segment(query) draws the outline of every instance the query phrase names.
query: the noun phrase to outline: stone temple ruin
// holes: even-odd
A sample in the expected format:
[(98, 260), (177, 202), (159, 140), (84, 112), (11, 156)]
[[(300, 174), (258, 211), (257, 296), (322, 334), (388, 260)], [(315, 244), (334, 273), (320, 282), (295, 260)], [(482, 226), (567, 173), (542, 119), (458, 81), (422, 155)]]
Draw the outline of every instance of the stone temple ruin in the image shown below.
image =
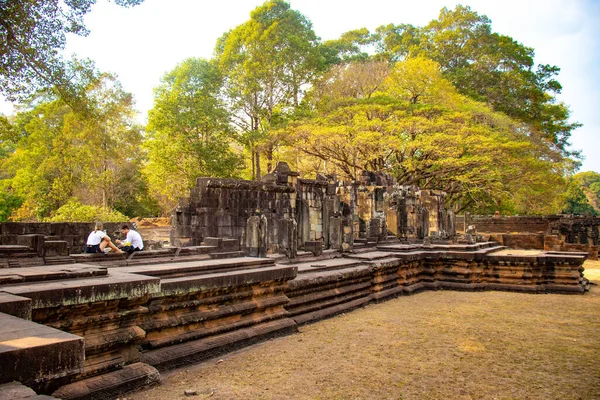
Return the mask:
[[(422, 191), (415, 187), (394, 186), (391, 178), (374, 174), (364, 176), (362, 181), (353, 183), (337, 181), (331, 176), (319, 176), (316, 180), (300, 179), (297, 173), (291, 172), (286, 163), (279, 163), (274, 172), (265, 176), (261, 182), (206, 178), (199, 178), (188, 199), (183, 199), (176, 210), (172, 224), (175, 228), (172, 242), (181, 245), (199, 245), (207, 237), (231, 238), (246, 244), (247, 254), (252, 256), (258, 246), (264, 256), (266, 251), (284, 254), (293, 259), (298, 249), (332, 249), (350, 252), (356, 244), (377, 243), (387, 239), (388, 235), (405, 242), (414, 239), (423, 239), (431, 235), (440, 239), (447, 239), (455, 235), (454, 215), (444, 208), (444, 194), (440, 192)], [(263, 236), (256, 235), (263, 224), (267, 227)]]
[[(464, 234), (457, 234), (457, 226), (466, 224), (444, 208), (444, 194), (399, 186), (384, 176), (368, 174), (359, 182), (341, 182), (330, 176), (306, 181), (282, 164), (260, 182), (205, 178), (199, 179), (189, 198), (181, 201), (172, 218), (171, 246), (132, 254), (78, 254), (80, 231), (90, 227), (60, 225), (0, 224), (0, 398), (7, 393), (30, 390), (63, 399), (108, 398), (159, 381), (161, 371), (207, 358), (278, 335), (295, 332), (299, 325), (345, 312), (369, 303), (426, 290), (506, 290), (533, 293), (584, 294), (589, 288), (581, 267), (589, 252), (565, 252), (559, 247), (521, 253), (468, 228)], [(596, 220), (588, 232), (596, 232), (600, 221)], [(555, 235), (559, 244), (566, 231)]]

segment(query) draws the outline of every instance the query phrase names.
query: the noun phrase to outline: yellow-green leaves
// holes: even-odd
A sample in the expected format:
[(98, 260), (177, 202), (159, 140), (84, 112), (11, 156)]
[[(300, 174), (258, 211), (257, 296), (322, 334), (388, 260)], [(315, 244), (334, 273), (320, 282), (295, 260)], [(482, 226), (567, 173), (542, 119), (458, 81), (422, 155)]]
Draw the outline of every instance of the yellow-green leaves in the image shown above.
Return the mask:
[(422, 103), (427, 104), (444, 104), (451, 100), (456, 95), (456, 91), (450, 82), (443, 78), (441, 68), (438, 63), (426, 58), (420, 57), (415, 58), (409, 58), (404, 61), (397, 63), (386, 81), (386, 85), (385, 92), (395, 99), (408, 101), (412, 104)]
[(219, 95), (222, 85), (222, 77), (216, 62), (191, 58), (182, 62), (172, 71), (165, 75), (160, 86), (155, 89), (154, 107), (149, 113), (149, 122), (147, 128), (149, 135), (144, 145), (149, 159), (143, 169), (149, 187), (159, 201), (164, 213), (169, 213), (179, 198), (187, 196), (189, 190), (195, 183), (197, 177), (204, 176), (230, 177), (235, 175), (239, 167), (240, 159), (231, 149), (232, 131), (229, 124), (230, 118)]
[(433, 61), (420, 57), (407, 59), (396, 64), (390, 72), (389, 67), (378, 69), (382, 64), (374, 61), (335, 67), (313, 90), (311, 97), (315, 110), (313, 115), (295, 124), (292, 131), (296, 147), (308, 156), (320, 159), (322, 163), (313, 163), (323, 172), (336, 173), (355, 180), (365, 171), (380, 171), (394, 174), (399, 184), (418, 185), (425, 189), (442, 189), (449, 194), (449, 201), (459, 209), (515, 211), (533, 213), (557, 211), (551, 197), (544, 199), (543, 194), (554, 195), (562, 188), (562, 170), (568, 166), (556, 162), (556, 155), (540, 142), (533, 140), (522, 124), (460, 94), (442, 75), (438, 64)]

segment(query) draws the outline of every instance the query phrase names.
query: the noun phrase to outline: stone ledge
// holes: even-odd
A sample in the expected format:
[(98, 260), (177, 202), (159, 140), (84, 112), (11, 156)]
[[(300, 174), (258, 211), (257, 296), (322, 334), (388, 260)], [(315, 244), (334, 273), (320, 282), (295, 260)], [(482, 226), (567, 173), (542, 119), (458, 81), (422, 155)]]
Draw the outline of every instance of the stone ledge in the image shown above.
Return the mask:
[(63, 386), (54, 392), (52, 396), (65, 400), (76, 400), (81, 399), (89, 400), (115, 398), (120, 394), (130, 392), (150, 385), (159, 383), (161, 379), (159, 372), (154, 368), (149, 365), (142, 363), (134, 363), (126, 366), (119, 370), (82, 380)]
[(15, 268), (0, 269), (0, 284), (28, 283), (37, 282), (82, 278), (100, 276), (106, 276), (108, 271), (104, 268), (100, 268), (96, 265), (84, 264), (68, 264), (66, 265), (61, 265)]
[(275, 265), (273, 260), (266, 258), (259, 258), (242, 257), (233, 259), (189, 261), (179, 262), (165, 263), (154, 265), (145, 265), (122, 267), (115, 269), (111, 269), (111, 274), (113, 271), (126, 272), (156, 277), (164, 277), (190, 275), (213, 274), (218, 272), (225, 273), (230, 271), (250, 268), (267, 267)]
[(65, 281), (55, 281), (3, 286), (2, 290), (7, 293), (30, 298), (34, 309), (41, 308), (65, 306), (132, 297), (141, 297), (147, 294), (160, 292), (160, 279), (146, 276), (125, 273), (111, 272), (109, 276), (79, 279), (73, 279)]
[(146, 352), (142, 354), (142, 360), (162, 371), (168, 369), (177, 367), (182, 365), (200, 361), (219, 355), (250, 344), (265, 340), (272, 337), (283, 335), (297, 331), (297, 326), (294, 321), (288, 318), (284, 318), (269, 322), (215, 336), (187, 342)]
[(164, 296), (169, 296), (213, 289), (256, 284), (257, 283), (272, 281), (283, 281), (293, 279), (297, 276), (297, 267), (293, 266), (275, 266), (271, 267), (267, 267), (223, 273), (217, 273), (202, 275), (171, 278), (166, 278), (161, 281), (161, 291)]
[(6, 383), (15, 380), (30, 386), (54, 379), (76, 374), (81, 372), (84, 364), (84, 338), (19, 318), (0, 313), (0, 383)]
[(0, 292), (0, 313), (6, 314), (27, 320), (31, 320), (31, 299), (25, 297), (13, 295), (9, 293)]

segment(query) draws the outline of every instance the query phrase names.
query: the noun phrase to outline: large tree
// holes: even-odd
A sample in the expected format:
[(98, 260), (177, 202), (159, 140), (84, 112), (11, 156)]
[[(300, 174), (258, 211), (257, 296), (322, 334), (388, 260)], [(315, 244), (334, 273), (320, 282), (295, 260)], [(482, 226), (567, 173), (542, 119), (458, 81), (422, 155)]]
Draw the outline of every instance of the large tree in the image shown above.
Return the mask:
[[(67, 33), (85, 36), (89, 33), (85, 26), (83, 19), (97, 0), (62, 1), (58, 0), (0, 0), (0, 93), (12, 101), (20, 100), (42, 88), (54, 88), (64, 100), (69, 100), (76, 104), (76, 100), (81, 94), (72, 83), (61, 54), (65, 47)], [(118, 4), (126, 7), (140, 4), (144, 0), (113, 0)]]
[(18, 219), (39, 220), (51, 217), (55, 211), (65, 204), (76, 202), (108, 208), (116, 208), (122, 198), (129, 195), (130, 188), (138, 185), (140, 179), (137, 173), (141, 159), (140, 148), (142, 137), (140, 128), (132, 121), (135, 114), (131, 95), (123, 91), (115, 76), (96, 72), (77, 84), (84, 89), (89, 106), (94, 108), (92, 113), (80, 113), (68, 106), (63, 99), (47, 95), (36, 96), (26, 105), (26, 109), (16, 115), (11, 140), (15, 149), (2, 162), (2, 169), (5, 173), (8, 192), (15, 195), (23, 201), (15, 215)]
[(447, 191), (451, 202), (459, 208), (528, 212), (534, 213), (555, 211), (556, 205), (549, 200), (561, 190), (564, 164), (549, 161), (553, 156), (547, 147), (538, 145), (523, 133), (522, 124), (462, 95), (443, 77), (440, 65), (422, 57), (399, 62), (392, 71), (375, 79), (372, 70), (377, 70), (378, 62), (360, 63), (339, 66), (314, 87), (314, 114), (294, 125), (295, 146), (305, 154), (327, 162), (327, 170), (356, 180), (365, 171), (380, 171), (393, 174), (399, 183)]
[(225, 92), (235, 125), (241, 133), (239, 140), (251, 151), (253, 178), (261, 178), (261, 153), (265, 153), (267, 160), (267, 169), (271, 169), (274, 149), (278, 143), (269, 133), (286, 114), (290, 113), (300, 102), (305, 85), (311, 82), (323, 59), (318, 48), (318, 39), (313, 31), (311, 22), (299, 12), (291, 9), (289, 4), (282, 0), (269, 0), (250, 14), (250, 20), (223, 35), (217, 43), (216, 56), (220, 66), (225, 75)]
[[(337, 49), (337, 60), (365, 58), (364, 45), (375, 46), (370, 58), (396, 63), (410, 57), (422, 56), (434, 60), (441, 66), (444, 77), (452, 83), (460, 93), (478, 101), (486, 102), (496, 111), (500, 111), (523, 123), (530, 134), (549, 147), (560, 152), (562, 156), (577, 156), (568, 148), (570, 135), (580, 124), (569, 121), (570, 114), (567, 106), (556, 99), (562, 88), (556, 77), (560, 70), (556, 65), (536, 65), (534, 61), (534, 50), (505, 35), (493, 32), (490, 19), (484, 15), (480, 15), (467, 6), (458, 5), (453, 11), (443, 7), (438, 18), (423, 27), (417, 27), (407, 24), (391, 24), (380, 26), (372, 35), (364, 29), (351, 31), (336, 41), (331, 41), (337, 46), (329, 46), (330, 52)], [(336, 59), (335, 54), (328, 54), (328, 59)]]
[(231, 177), (236, 175), (240, 167), (240, 157), (231, 150), (229, 116), (219, 96), (222, 84), (222, 77), (215, 62), (199, 59), (190, 58), (179, 64), (175, 69), (164, 76), (160, 85), (155, 90), (154, 108), (150, 110), (147, 129), (149, 136), (144, 146), (148, 149), (148, 162), (144, 169), (144, 173), (154, 194), (159, 200), (164, 212), (168, 213), (176, 203), (178, 198), (187, 196), (197, 177), (204, 176)]

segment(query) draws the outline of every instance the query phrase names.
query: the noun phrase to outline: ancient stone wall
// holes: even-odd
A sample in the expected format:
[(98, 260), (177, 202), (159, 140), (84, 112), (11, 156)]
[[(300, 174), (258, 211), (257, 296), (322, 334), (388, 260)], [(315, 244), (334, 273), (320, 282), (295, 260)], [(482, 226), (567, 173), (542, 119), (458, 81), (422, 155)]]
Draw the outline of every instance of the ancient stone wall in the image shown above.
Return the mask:
[[(332, 176), (320, 176), (315, 180), (302, 179), (284, 163), (280, 163), (273, 173), (266, 175), (261, 182), (225, 179), (199, 178), (189, 197), (181, 200), (172, 218), (173, 233), (172, 244), (176, 246), (197, 246), (209, 237), (237, 238), (243, 246), (265, 246), (269, 251), (290, 254), (289, 249), (320, 246), (326, 249), (331, 248), (346, 250), (352, 249), (355, 241), (377, 243), (391, 234), (403, 240), (424, 238), (431, 235), (447, 239), (454, 235), (454, 216), (444, 208), (444, 193), (397, 185), (390, 177), (380, 174), (366, 174), (357, 182), (338, 181)], [(257, 229), (248, 230), (248, 219), (258, 215), (266, 217), (266, 243), (260, 243)], [(295, 229), (295, 235), (288, 234)]]
[[(133, 378), (141, 385), (157, 381), (158, 371), (208, 358), (229, 350), (277, 335), (295, 331), (297, 325), (341, 313), (368, 303), (403, 294), (436, 289), (471, 290), (505, 290), (535, 293), (563, 293), (582, 294), (590, 288), (582, 274), (585, 255), (544, 252), (518, 254), (489, 242), (470, 245), (442, 245), (386, 244), (370, 250), (327, 259), (304, 258), (304, 262), (293, 264), (276, 264), (272, 258), (239, 258), (224, 260), (201, 260), (179, 263), (165, 263), (125, 266), (93, 267), (101, 255), (80, 255), (88, 260), (81, 264), (0, 270), (0, 321), (5, 325), (0, 331), (0, 384), (17, 380), (40, 391), (62, 399), (117, 398), (119, 392), (129, 390)], [(33, 340), (33, 337), (50, 338), (54, 340)]]
[[(0, 245), (30, 245), (32, 241), (31, 236), (36, 235), (41, 236), (41, 246), (46, 247), (48, 251), (61, 252), (68, 254), (77, 254), (83, 252), (89, 233), (94, 230), (94, 223), (65, 222), (66, 223), (33, 223), (11, 222), (4, 222), (0, 224)], [(104, 227), (111, 238), (120, 238), (121, 235), (120, 228), (123, 224), (132, 224), (128, 221), (115, 223), (104, 223)], [(43, 248), (38, 255), (43, 256)]]
[(492, 239), (499, 243), (512, 248), (531, 249), (542, 249), (556, 251), (580, 251), (587, 252), (590, 259), (598, 260), (598, 252), (600, 225), (600, 217), (560, 215), (552, 216), (466, 216), (461, 216), (458, 221), (462, 228), (465, 219), (469, 220), (471, 224), (475, 226), (478, 233), (490, 233)]

